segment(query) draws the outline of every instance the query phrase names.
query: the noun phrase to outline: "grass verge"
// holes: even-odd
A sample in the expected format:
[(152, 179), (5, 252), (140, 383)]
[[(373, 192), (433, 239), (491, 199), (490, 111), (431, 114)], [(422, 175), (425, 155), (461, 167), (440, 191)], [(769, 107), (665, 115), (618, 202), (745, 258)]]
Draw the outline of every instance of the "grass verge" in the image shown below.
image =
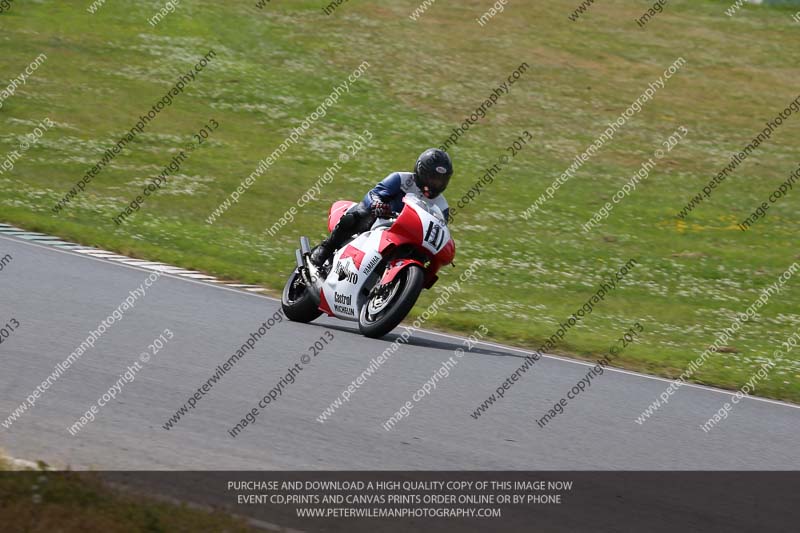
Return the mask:
[(22, 471), (12, 464), (8, 457), (0, 453), (0, 510), (3, 531), (24, 531), (28, 533), (59, 531), (66, 533), (81, 533), (89, 531), (101, 531), (110, 533), (157, 532), (218, 532), (241, 533), (257, 531), (241, 520), (219, 511), (209, 512), (169, 503), (163, 503), (109, 488), (91, 473)]

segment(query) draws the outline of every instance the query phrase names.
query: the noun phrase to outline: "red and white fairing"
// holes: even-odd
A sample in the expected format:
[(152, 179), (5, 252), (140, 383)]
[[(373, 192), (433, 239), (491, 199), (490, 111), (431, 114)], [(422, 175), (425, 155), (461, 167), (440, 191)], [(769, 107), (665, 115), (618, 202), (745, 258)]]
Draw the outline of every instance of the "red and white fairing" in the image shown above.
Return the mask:
[[(405, 205), (400, 215), (391, 226), (380, 226), (380, 219), (371, 231), (363, 233), (334, 254), (330, 273), (322, 284), (319, 309), (328, 314), (346, 320), (358, 320), (361, 308), (366, 303), (369, 290), (377, 283), (383, 284), (391, 282), (398, 273), (411, 264), (417, 264), (425, 270), (426, 279), (425, 288), (429, 288), (436, 282), (438, 269), (454, 260), (455, 246), (441, 211), (437, 206), (429, 204), (409, 193), (403, 199)], [(429, 259), (427, 266), (416, 258), (396, 258), (386, 265), (379, 282), (372, 275), (383, 258), (389, 256), (395, 248), (402, 245), (411, 245)], [(339, 201), (331, 207), (329, 218), (329, 231), (333, 228), (342, 216), (354, 203)]]

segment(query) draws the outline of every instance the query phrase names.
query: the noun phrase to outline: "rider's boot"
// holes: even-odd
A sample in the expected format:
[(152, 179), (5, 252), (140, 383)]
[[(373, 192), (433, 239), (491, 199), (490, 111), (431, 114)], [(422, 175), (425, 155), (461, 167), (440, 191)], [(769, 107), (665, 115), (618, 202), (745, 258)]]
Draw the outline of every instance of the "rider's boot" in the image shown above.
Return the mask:
[(311, 262), (320, 269), (324, 264), (333, 254), (348, 239), (355, 233), (367, 230), (371, 224), (370, 212), (359, 203), (343, 215), (328, 237), (312, 250), (310, 258)]
[(352, 220), (348, 216), (346, 221), (344, 215), (339, 223), (335, 226), (330, 235), (311, 251), (310, 261), (320, 269), (324, 264), (333, 254), (352, 234)]
[(332, 245), (330, 237), (324, 240), (318, 245), (311, 250), (310, 261), (320, 269), (331, 256), (337, 247)]

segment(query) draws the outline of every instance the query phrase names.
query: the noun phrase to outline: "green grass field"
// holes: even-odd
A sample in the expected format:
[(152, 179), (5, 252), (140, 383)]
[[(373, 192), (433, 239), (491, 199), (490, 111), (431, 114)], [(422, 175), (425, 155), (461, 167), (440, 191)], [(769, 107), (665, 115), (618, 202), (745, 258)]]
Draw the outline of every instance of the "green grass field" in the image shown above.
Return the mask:
[(113, 490), (91, 473), (25, 471), (10, 473), (15, 469), (0, 449), (0, 511), (4, 531), (23, 531), (31, 533), (58, 531), (63, 533), (101, 531), (109, 533), (160, 532), (218, 532), (243, 533), (257, 531), (242, 520), (218, 510), (213, 511), (154, 500), (151, 496)]
[[(476, 258), (484, 262), (477, 275), (428, 326), (467, 333), (484, 323), (494, 339), (534, 349), (595, 292), (600, 283), (633, 257), (640, 263), (611, 295), (566, 335), (555, 351), (587, 358), (603, 355), (638, 320), (645, 330), (613, 363), (619, 366), (675, 377), (800, 256), (797, 234), (798, 191), (788, 194), (746, 233), (736, 228), (797, 167), (800, 115), (791, 117), (682, 222), (675, 214), (788, 103), (797, 97), (798, 25), (788, 9), (747, 6), (731, 18), (723, 13), (732, 2), (674, 0), (642, 29), (634, 22), (648, 7), (619, 0), (599, 0), (574, 23), (568, 19), (579, 0), (531, 3), (514, 0), (481, 28), (476, 21), (494, 2), (437, 0), (415, 22), (409, 18), (418, 0), (364, 2), (351, 0), (325, 16), (323, 0), (273, 0), (260, 10), (251, 2), (183, 2), (154, 28), (147, 22), (164, 3), (109, 1), (89, 15), (86, 1), (15, 2), (0, 17), (0, 80), (14, 78), (43, 51), (48, 59), (0, 108), (0, 162), (45, 117), (56, 124), (1, 177), (0, 220), (100, 247), (280, 289), (293, 264), (297, 238), (304, 233), (315, 240), (325, 235), (327, 208), (334, 199), (359, 199), (372, 184), (394, 170), (410, 170), (419, 151), (439, 144), (522, 62), (530, 68), (450, 150), (457, 171), (446, 197), (454, 205), (525, 130), (534, 138), (456, 219), (457, 269), (443, 273), (443, 287)], [(800, 324), (800, 279), (793, 279), (767, 303), (758, 319), (743, 326), (724, 353), (715, 354), (692, 380), (729, 388), (740, 387)], [(203, 72), (58, 215), (50, 209), (159, 98), (211, 48), (218, 54)], [(687, 64), (528, 221), (520, 216), (559, 174), (679, 56)], [(365, 59), (370, 64), (362, 77), (211, 226), (206, 217)], [(682, 126), (690, 132), (598, 228), (584, 234), (580, 226), (618, 190), (666, 138)], [(111, 221), (211, 118), (220, 126), (122, 227)], [(374, 137), (274, 238), (265, 233), (366, 128)], [(800, 402), (800, 350), (782, 355), (756, 394)], [(418, 312), (436, 296), (436, 290), (422, 296)]]

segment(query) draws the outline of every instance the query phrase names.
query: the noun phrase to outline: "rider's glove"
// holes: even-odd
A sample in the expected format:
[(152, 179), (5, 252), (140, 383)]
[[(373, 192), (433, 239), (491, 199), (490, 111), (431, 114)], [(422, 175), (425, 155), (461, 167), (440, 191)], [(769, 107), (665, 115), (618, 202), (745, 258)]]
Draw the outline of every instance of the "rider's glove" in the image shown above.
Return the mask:
[(383, 201), (379, 196), (374, 195), (371, 196), (372, 202), (370, 208), (372, 214), (378, 218), (387, 218), (391, 217), (392, 213), (391, 206)]

